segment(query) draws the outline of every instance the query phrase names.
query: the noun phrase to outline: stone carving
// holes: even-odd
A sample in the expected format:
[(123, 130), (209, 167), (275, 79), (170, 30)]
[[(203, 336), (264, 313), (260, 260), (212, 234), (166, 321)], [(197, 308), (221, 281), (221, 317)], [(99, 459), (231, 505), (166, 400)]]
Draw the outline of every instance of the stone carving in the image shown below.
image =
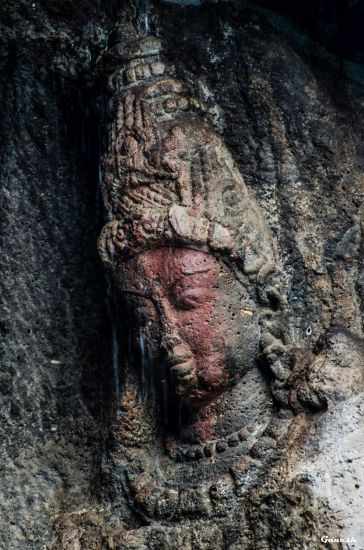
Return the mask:
[[(99, 240), (99, 252), (113, 280), (122, 354), (118, 409), (112, 429), (113, 445), (105, 471), (121, 491), (112, 498), (127, 501), (130, 511), (122, 516), (127, 527), (117, 541), (121, 548), (284, 548), (274, 543), (274, 521), (267, 519), (275, 500), (279, 509), (311, 512), (310, 521), (302, 521), (301, 540), (289, 547), (297, 548), (313, 538), (318, 525), (332, 530), (336, 520), (329, 514), (325, 500), (314, 498), (301, 471), (301, 477), (293, 474), (305, 438), (331, 401), (343, 399), (361, 389), (363, 372), (360, 352), (356, 364), (339, 364), (332, 358), (340, 347), (339, 340), (353, 341), (349, 333), (335, 329), (313, 355), (292, 347), (288, 337), (287, 305), (281, 281), (275, 242), (227, 147), (208, 121), (204, 108), (170, 67), (163, 63), (160, 40), (150, 37), (127, 45), (116, 42), (110, 53), (114, 64), (109, 84), (112, 97), (109, 106), (108, 140), (103, 159), (103, 189), (105, 206), (110, 220), (105, 226)], [(268, 500), (265, 531), (257, 535), (256, 522)], [(198, 533), (204, 532), (207, 543), (198, 542)], [(292, 534), (282, 515), (281, 528)], [(328, 547), (317, 539), (315, 548)]]

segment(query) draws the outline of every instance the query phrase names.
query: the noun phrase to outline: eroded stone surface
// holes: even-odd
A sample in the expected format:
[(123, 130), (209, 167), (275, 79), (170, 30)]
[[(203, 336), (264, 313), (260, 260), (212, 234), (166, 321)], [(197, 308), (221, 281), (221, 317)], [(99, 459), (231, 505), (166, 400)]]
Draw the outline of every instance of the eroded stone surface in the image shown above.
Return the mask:
[[(248, 190), (235, 162), (214, 129), (203, 118), (203, 105), (191, 97), (185, 84), (174, 77), (174, 69), (164, 65), (158, 40), (147, 37), (120, 52), (120, 62), (111, 79), (114, 98), (104, 163), (104, 200), (112, 219), (104, 228), (99, 243), (100, 253), (112, 277), (120, 304), (125, 304), (130, 346), (122, 377), (122, 415), (115, 421), (114, 436), (118, 447), (110, 453), (111, 476), (123, 477), (132, 512), (154, 522), (189, 521), (189, 535), (197, 518), (210, 519), (217, 528), (222, 519), (246, 512), (252, 522), (236, 525), (233, 543), (248, 548), (253, 539), (256, 548), (277, 547), (295, 548), (314, 539), (317, 548), (325, 546), (319, 538), (329, 529), (338, 537), (346, 522), (327, 496), (313, 490), (292, 473), (320, 419), (327, 414), (327, 408), (363, 392), (362, 344), (358, 339), (350, 353), (350, 365), (342, 364), (346, 355), (337, 343), (352, 336), (338, 327), (314, 353), (294, 345), (286, 328), (289, 310), (275, 242), (253, 195)], [(148, 440), (128, 436), (122, 427), (132, 415), (132, 430), (147, 424)], [(351, 257), (350, 247), (339, 243), (336, 254), (346, 263)], [(276, 514), (275, 501), (281, 506), (282, 524), (271, 524), (268, 516)], [(353, 229), (343, 239), (358, 247), (358, 229)], [(153, 548), (154, 531), (150, 540), (139, 530), (145, 548)], [(155, 62), (163, 66), (163, 74), (154, 74), (149, 69)], [(257, 537), (253, 523), (262, 525), (262, 536)], [(227, 547), (225, 531), (217, 547)], [(291, 505), (285, 510), (287, 495), (292, 495)], [(130, 402), (123, 394), (140, 396)], [(270, 380), (263, 377), (260, 371), (270, 372)], [(259, 510), (260, 522), (254, 515), (255, 505)], [(139, 349), (139, 359), (130, 358)], [(137, 416), (133, 403), (139, 401)]]
[[(96, 132), (89, 119), (78, 115), (95, 102), (88, 88), (95, 75), (105, 83), (105, 73), (96, 68), (117, 13), (88, 1), (66, 6), (38, 3), (9, 8), (2, 37), (18, 46), (2, 59), (3, 96), (12, 109), (4, 124), (12, 137), (3, 164), (1, 207), (5, 221), (2, 290), (6, 352), (1, 371), (5, 477), (1, 505), (1, 544), (6, 548), (39, 548), (51, 540), (51, 525), (55, 522), (55, 548), (321, 548), (320, 534), (355, 533), (357, 549), (362, 547), (358, 516), (361, 506), (359, 453), (350, 454), (361, 433), (362, 240), (360, 207), (362, 202), (361, 103), (359, 92), (299, 53), (273, 32), (265, 17), (236, 6), (194, 8), (193, 19), (187, 9), (164, 5), (156, 11), (153, 24), (161, 38), (166, 58), (159, 58), (159, 41), (149, 40), (150, 64), (140, 60), (134, 46), (140, 44), (134, 30), (121, 29), (122, 45), (110, 87), (116, 101), (108, 103), (110, 126), (118, 122), (103, 172), (112, 197), (104, 197), (111, 222), (105, 231), (104, 259), (110, 260), (115, 279), (112, 301), (114, 322), (113, 371), (106, 329), (101, 274), (95, 275), (95, 212), (93, 179), (99, 154), (88, 142)], [(153, 396), (148, 380), (151, 365), (158, 360), (160, 347), (151, 345), (160, 338), (161, 321), (140, 329), (156, 316), (150, 298), (120, 294), (124, 280), (131, 284), (148, 283), (155, 298), (174, 309), (167, 321), (181, 329), (181, 314), (194, 324), (194, 333), (216, 342), (220, 355), (228, 343), (244, 368), (217, 359), (202, 400), (191, 397), (211, 368), (196, 349), (186, 372), (176, 373), (174, 400), (192, 408), (192, 420), (163, 401), (163, 383)], [(214, 271), (221, 274), (216, 285), (201, 292), (188, 283), (166, 297), (158, 294), (180, 270), (183, 254), (194, 265), (208, 254)], [(240, 314), (244, 335), (255, 349), (256, 327), (264, 357), (248, 365), (232, 336)], [(200, 299), (209, 329), (204, 335), (194, 306)], [(160, 284), (157, 291), (143, 267), (151, 264)], [(115, 382), (112, 391), (98, 392), (102, 378)], [(73, 134), (79, 125), (85, 125), (79, 144)], [(123, 337), (131, 327), (137, 329), (127, 343)], [(118, 82), (118, 69), (127, 66), (127, 72)], [(143, 87), (163, 77), (167, 83)], [(173, 250), (159, 252), (160, 241)], [(275, 270), (262, 270), (268, 259)], [(275, 272), (274, 285), (265, 284)], [(70, 280), (79, 282), (70, 293)], [(176, 296), (188, 297), (177, 305)]]

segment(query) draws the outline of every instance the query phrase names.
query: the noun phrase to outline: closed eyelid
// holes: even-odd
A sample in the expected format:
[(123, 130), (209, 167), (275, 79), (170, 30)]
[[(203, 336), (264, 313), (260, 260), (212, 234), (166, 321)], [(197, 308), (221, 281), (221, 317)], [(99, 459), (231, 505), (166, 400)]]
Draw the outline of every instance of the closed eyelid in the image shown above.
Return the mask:
[(214, 273), (212, 269), (204, 269), (202, 272), (202, 270), (191, 273), (185, 273), (176, 279), (171, 283), (170, 288), (177, 287), (187, 288), (200, 287), (206, 286), (207, 287), (211, 287), (215, 285), (215, 280)]
[(172, 292), (172, 298), (177, 301), (182, 300), (185, 298), (199, 301), (203, 300), (206, 301), (210, 300), (213, 296), (213, 290), (216, 290), (212, 287), (208, 287), (204, 285), (200, 285), (192, 287), (191, 286), (185, 287), (175, 287)]
[(205, 268), (196, 269), (194, 270), (190, 268), (189, 270), (187, 269), (183, 270), (182, 268), (182, 277), (186, 277), (200, 274), (204, 274), (212, 271), (213, 268), (211, 267), (203, 267)]
[(176, 307), (183, 310), (188, 309), (193, 309), (201, 307), (206, 304), (210, 303), (215, 300), (216, 297), (214, 296), (211, 288), (207, 288), (204, 286), (200, 286), (198, 287), (181, 289), (173, 293), (171, 297)]
[(170, 286), (169, 290), (169, 294), (176, 296), (190, 292), (204, 293), (207, 295), (217, 288), (217, 285), (215, 281), (210, 281), (205, 279), (196, 281), (192, 281), (191, 279), (187, 280), (180, 279), (179, 281)]

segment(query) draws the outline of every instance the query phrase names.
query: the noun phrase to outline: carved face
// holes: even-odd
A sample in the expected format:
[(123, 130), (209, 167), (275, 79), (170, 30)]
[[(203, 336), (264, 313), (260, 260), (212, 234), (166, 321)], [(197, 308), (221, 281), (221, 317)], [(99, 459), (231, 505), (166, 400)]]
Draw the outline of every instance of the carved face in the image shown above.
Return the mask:
[(137, 329), (135, 337), (154, 361), (148, 361), (148, 368), (154, 369), (158, 379), (168, 389), (169, 395), (176, 394), (193, 407), (198, 407), (211, 401), (229, 387), (241, 379), (245, 372), (254, 365), (259, 339), (259, 326), (255, 304), (245, 288), (237, 280), (231, 270), (213, 256), (202, 252), (184, 248), (161, 248), (145, 252), (124, 264), (117, 276), (119, 285), (124, 291), (129, 313), (135, 321), (131, 324)]

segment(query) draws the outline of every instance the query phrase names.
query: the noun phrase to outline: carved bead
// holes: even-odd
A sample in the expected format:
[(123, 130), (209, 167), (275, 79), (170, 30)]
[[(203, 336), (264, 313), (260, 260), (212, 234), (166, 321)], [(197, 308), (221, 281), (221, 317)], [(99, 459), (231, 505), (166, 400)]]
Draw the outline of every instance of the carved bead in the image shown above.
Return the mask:
[(183, 97), (178, 100), (178, 107), (182, 110), (187, 110), (189, 106), (189, 102), (187, 98)]
[(151, 77), (151, 70), (150, 65), (145, 65), (144, 68), (144, 78), (147, 79)]
[(134, 82), (136, 81), (136, 77), (135, 72), (133, 69), (128, 69), (126, 73), (127, 81), (130, 82)]
[(164, 64), (160, 62), (156, 62), (156, 63), (151, 64), (151, 70), (153, 75), (158, 76), (162, 75), (163, 74), (165, 70), (165, 66)]
[(143, 79), (144, 75), (144, 68), (142, 64), (138, 65), (134, 68), (135, 74), (136, 79), (139, 80)]
[(216, 451), (219, 453), (221, 453), (225, 451), (227, 447), (227, 445), (225, 441), (218, 441), (216, 444)]
[(177, 104), (175, 100), (173, 99), (167, 99), (164, 103), (164, 110), (168, 113), (174, 112), (177, 108)]

